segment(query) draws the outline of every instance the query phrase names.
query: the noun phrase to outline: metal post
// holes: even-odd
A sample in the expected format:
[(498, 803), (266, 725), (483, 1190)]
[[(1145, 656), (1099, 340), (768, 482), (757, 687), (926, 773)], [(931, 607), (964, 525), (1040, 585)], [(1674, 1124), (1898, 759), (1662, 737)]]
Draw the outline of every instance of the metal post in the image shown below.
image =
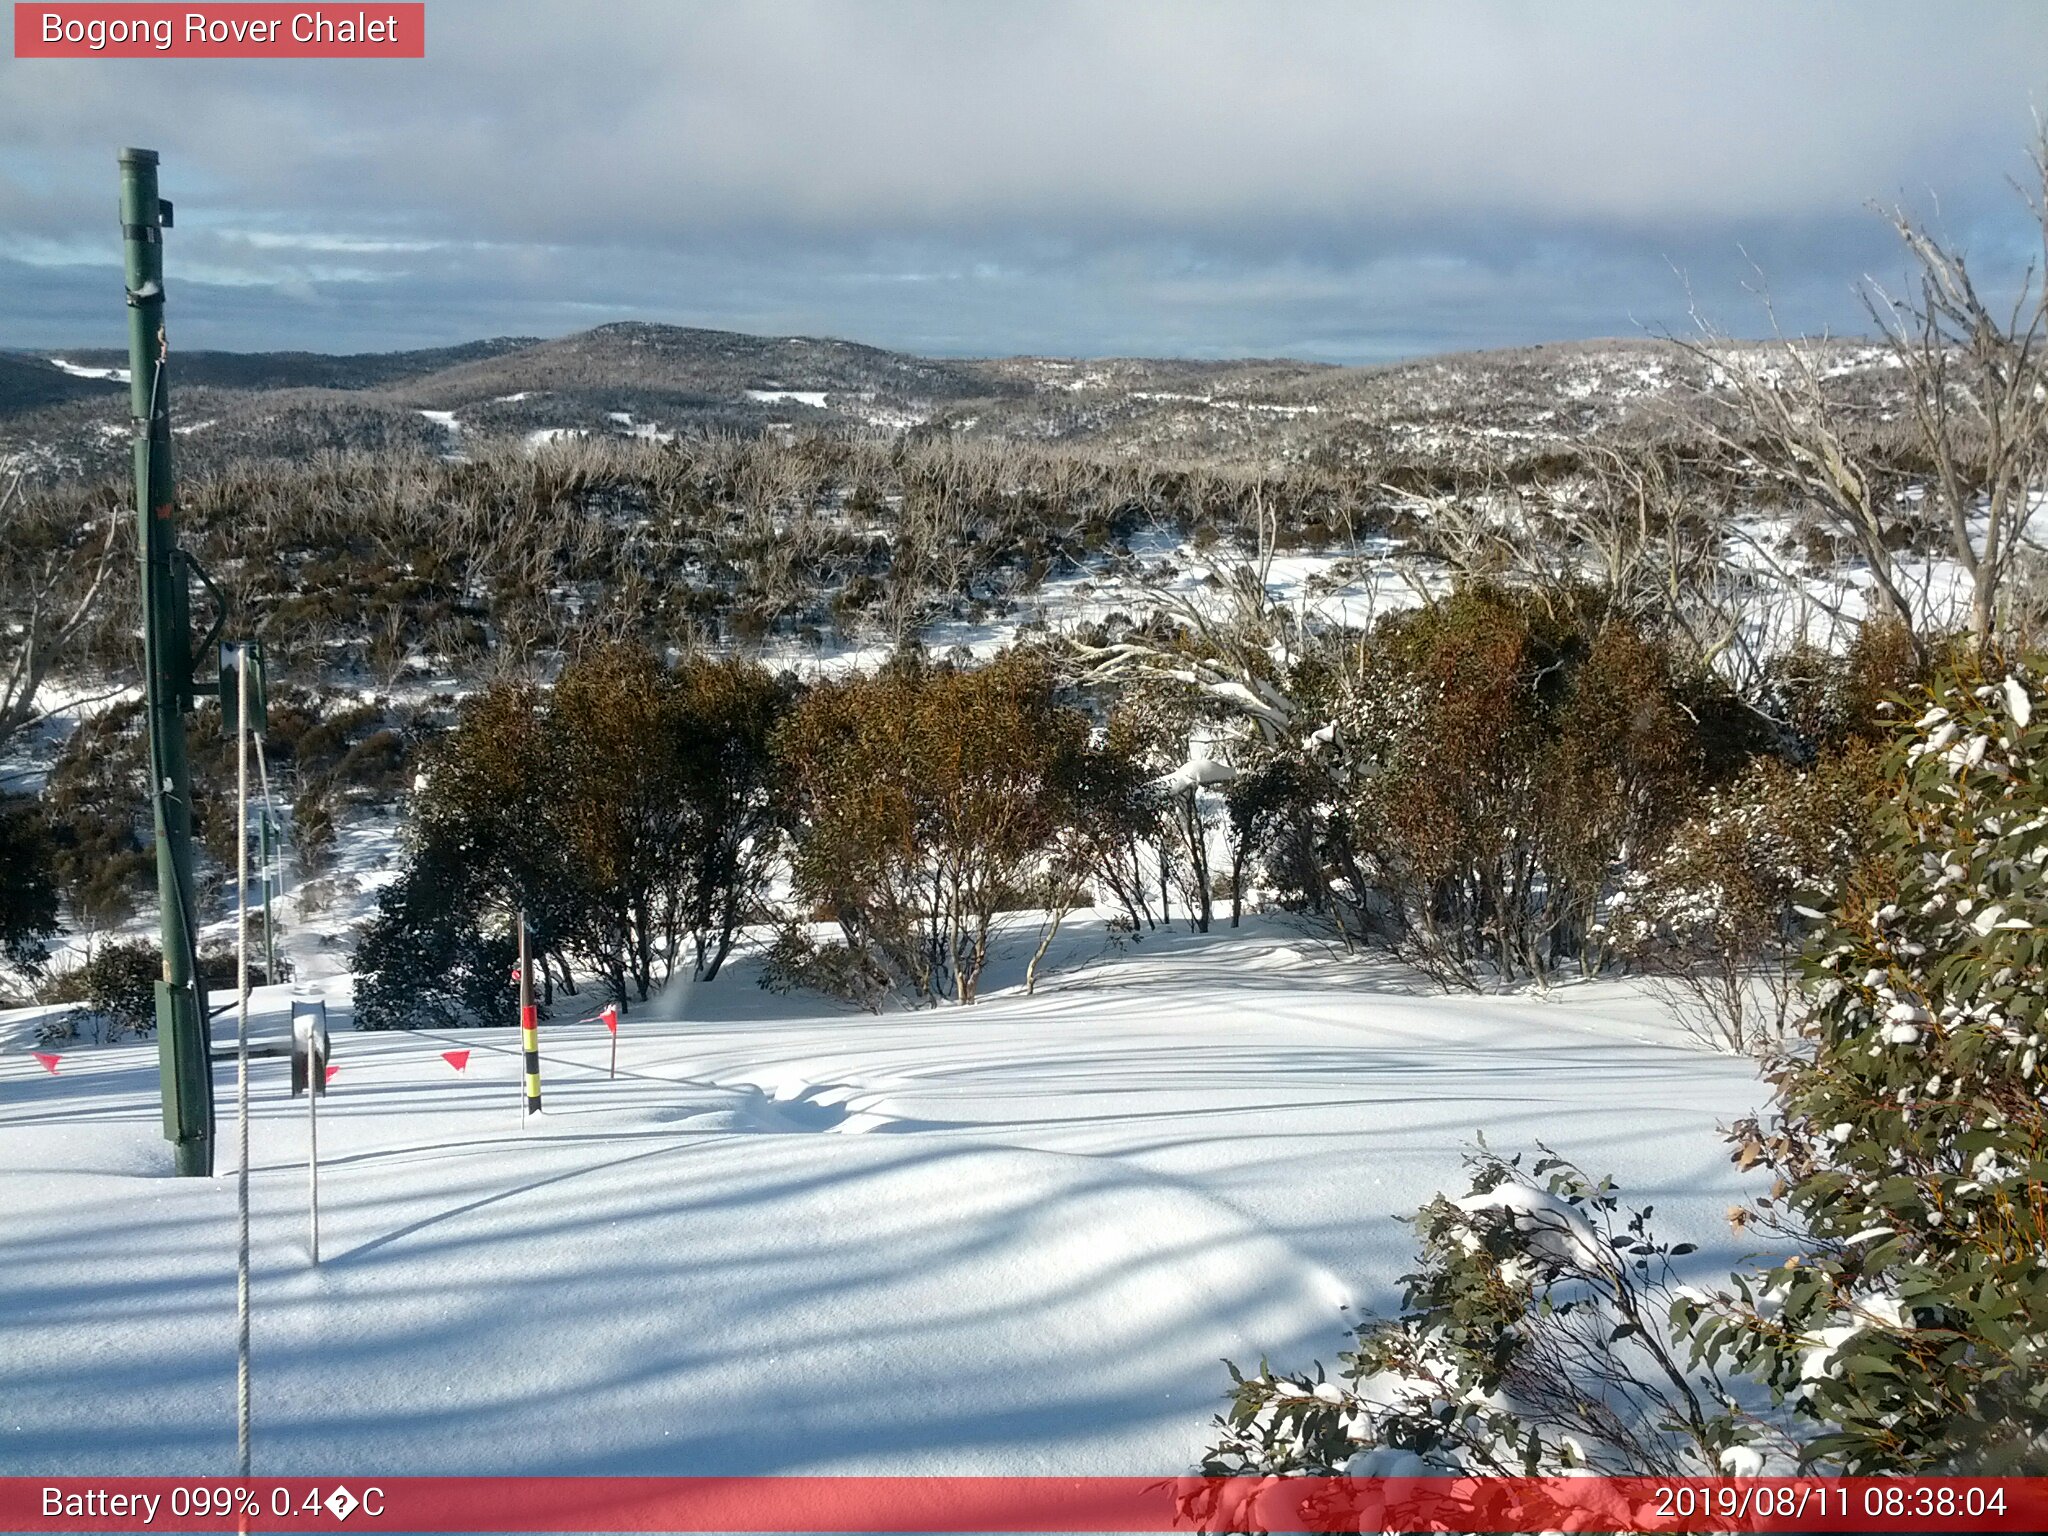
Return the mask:
[(320, 1261), (319, 1248), (317, 1123), (317, 1101), (324, 1090), (326, 1067), (324, 1054), (315, 1053), (309, 1065), (308, 1099), (309, 1161), (309, 1247), (311, 1263), (317, 1267)]
[(325, 1091), (330, 1045), (326, 1027), (324, 1001), (295, 1002), (292, 1007), (292, 1094), (303, 1091), (308, 1095), (309, 1213), (309, 1251), (312, 1264), (319, 1265), (317, 1100)]
[(274, 984), (278, 979), (275, 962), (274, 933), (270, 911), (273, 860), (275, 865), (276, 896), (281, 901), (286, 894), (280, 827), (272, 819), (273, 798), (267, 771), (267, 760), (263, 733), (255, 737), (256, 758), (259, 772), (259, 782), (264, 802), (264, 829), (266, 840), (264, 896), (267, 979)]
[(276, 941), (270, 930), (270, 853), (274, 847), (270, 839), (270, 798), (266, 792), (257, 842), (262, 850), (262, 978), (267, 985), (276, 985)]
[(533, 1001), (527, 930), (522, 909), (518, 916), (519, 981), (520, 1009), (525, 1085), (525, 1113), (530, 1115), (541, 1110), (541, 1088), (537, 1025), (537, 1011)]
[(238, 1142), (237, 1195), (238, 1231), (237, 1274), (237, 1421), (238, 1475), (248, 1477), (251, 1457), (250, 1250), (249, 1164), (250, 1160), (247, 914), (248, 838), (247, 801), (248, 780), (248, 715), (249, 693), (248, 651), (245, 644), (237, 650), (237, 992), (237, 1120)]
[(135, 486), (143, 612), (153, 817), (156, 841), (163, 967), (156, 1000), (165, 1137), (174, 1144), (177, 1175), (210, 1176), (213, 1170), (214, 1106), (206, 1009), (197, 983), (190, 843), (192, 819), (183, 712), (191, 706), (192, 678), (186, 564), (177, 543), (166, 356), (161, 233), (171, 210), (158, 196), (158, 156), (154, 151), (130, 148), (119, 156), (129, 335)]

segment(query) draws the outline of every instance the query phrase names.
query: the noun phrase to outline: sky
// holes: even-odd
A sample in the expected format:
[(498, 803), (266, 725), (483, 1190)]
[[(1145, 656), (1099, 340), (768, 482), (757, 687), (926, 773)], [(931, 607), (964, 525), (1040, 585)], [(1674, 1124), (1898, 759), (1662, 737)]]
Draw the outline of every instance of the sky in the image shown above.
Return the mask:
[(157, 148), (178, 217), (166, 250), (172, 341), (183, 348), (382, 350), (505, 335), (559, 335), (620, 318), (851, 339), (932, 355), (1279, 356), (1358, 364), (1471, 348), (1691, 330), (1695, 313), (1731, 335), (1868, 331), (1858, 281), (1898, 282), (1905, 264), (1883, 210), (1901, 204), (1967, 250), (1982, 281), (2005, 293), (2041, 255), (2041, 227), (2022, 200), (2037, 112), (2048, 116), (2048, 4), (2014, 3), (1374, 3), (1363, 0), (428, 0), (424, 61), (22, 60), (0, 55), (0, 349), (123, 345), (114, 157), (124, 144)]

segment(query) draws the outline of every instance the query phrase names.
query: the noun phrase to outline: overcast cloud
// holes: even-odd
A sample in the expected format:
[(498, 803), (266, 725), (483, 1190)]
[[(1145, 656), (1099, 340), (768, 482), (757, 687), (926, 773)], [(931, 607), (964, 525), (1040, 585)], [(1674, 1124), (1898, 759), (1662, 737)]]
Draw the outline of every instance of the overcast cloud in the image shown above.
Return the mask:
[(1986, 280), (2009, 287), (2041, 249), (2009, 180), (2024, 173), (2034, 109), (2048, 110), (2048, 8), (2040, 4), (1377, 4), (905, 0), (487, 0), (430, 0), (425, 62), (0, 61), (0, 348), (119, 344), (123, 333), (113, 215), (114, 153), (125, 143), (159, 148), (179, 217), (168, 254), (175, 340), (184, 347), (367, 349), (574, 330), (620, 317), (845, 337), (932, 353), (1279, 355), (1362, 362), (1448, 349), (1685, 328), (1689, 296), (1727, 330), (1760, 330), (1759, 270), (1788, 330), (1862, 329), (1854, 281), (1900, 270), (1894, 240), (1870, 204), (1904, 201), (1967, 246)]

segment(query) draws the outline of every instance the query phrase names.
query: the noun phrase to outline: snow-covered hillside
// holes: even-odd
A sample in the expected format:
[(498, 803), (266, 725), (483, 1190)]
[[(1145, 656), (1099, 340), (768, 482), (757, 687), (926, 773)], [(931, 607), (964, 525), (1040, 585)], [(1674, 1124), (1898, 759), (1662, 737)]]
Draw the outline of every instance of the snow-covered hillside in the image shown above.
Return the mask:
[[(1035, 998), (1000, 990), (977, 1007), (860, 1017), (760, 991), (747, 964), (626, 1019), (614, 1080), (599, 1024), (544, 1026), (545, 1114), (521, 1123), (516, 1032), (365, 1035), (347, 1030), (345, 978), (314, 982), (336, 1009), (336, 1085), (321, 1109), (323, 1264), (306, 1260), (304, 1101), (290, 1100), (283, 1060), (254, 1064), (255, 1468), (296, 1473), (1178, 1472), (1194, 1460), (1225, 1383), (1220, 1360), (1330, 1358), (1359, 1308), (1392, 1305), (1411, 1250), (1400, 1216), (1458, 1178), (1459, 1149), (1478, 1131), (1503, 1150), (1544, 1139), (1658, 1205), (1662, 1231), (1703, 1245), (1690, 1262), (1711, 1275), (1749, 1246), (1720, 1221), (1742, 1189), (1714, 1129), (1764, 1098), (1750, 1064), (1688, 1046), (1629, 988), (1605, 983), (1505, 999), (1442, 995), (1383, 960), (1344, 957), (1268, 918), (1237, 934), (1160, 934), (1118, 951), (1092, 922), (1070, 928), (1065, 963)], [(214, 1181), (173, 1179), (159, 1130), (154, 1046), (64, 1047), (54, 1075), (28, 1054), (31, 1013), (0, 1015), (0, 1177), (10, 1192), (0, 1249), (0, 1473), (228, 1471), (234, 1452), (232, 1073), (223, 1073), (222, 1158)], [(281, 1028), (290, 990), (256, 993), (256, 1034)]]

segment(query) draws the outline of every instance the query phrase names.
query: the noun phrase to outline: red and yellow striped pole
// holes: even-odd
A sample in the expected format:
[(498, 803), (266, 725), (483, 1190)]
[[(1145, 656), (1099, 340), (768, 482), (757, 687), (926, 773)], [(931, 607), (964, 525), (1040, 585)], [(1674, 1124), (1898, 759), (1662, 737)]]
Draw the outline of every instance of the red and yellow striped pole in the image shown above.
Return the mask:
[(528, 1115), (541, 1110), (540, 1060), (538, 1046), (537, 1010), (533, 1000), (527, 930), (522, 909), (518, 916), (519, 980), (520, 1017), (524, 1060), (525, 1111)]

